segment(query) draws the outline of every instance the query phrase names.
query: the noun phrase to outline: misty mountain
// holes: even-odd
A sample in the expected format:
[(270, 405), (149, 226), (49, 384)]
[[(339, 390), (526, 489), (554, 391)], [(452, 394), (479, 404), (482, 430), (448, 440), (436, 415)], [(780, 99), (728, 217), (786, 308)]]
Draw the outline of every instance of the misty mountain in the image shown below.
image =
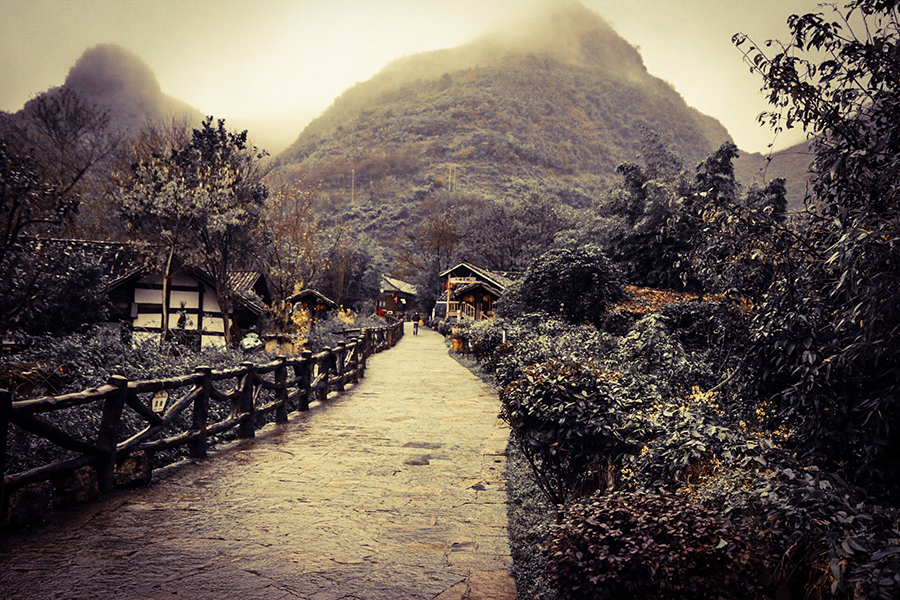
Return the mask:
[(70, 70), (64, 84), (108, 112), (113, 130), (134, 132), (147, 120), (166, 122), (174, 118), (184, 118), (199, 125), (204, 116), (202, 112), (180, 100), (163, 93), (153, 71), (142, 59), (132, 52), (113, 44), (101, 44), (85, 51)]
[(314, 181), (321, 180), (332, 205), (352, 200), (414, 200), (451, 183), (455, 191), (499, 197), (531, 191), (556, 193), (568, 189), (567, 202), (578, 205), (613, 180), (616, 165), (636, 159), (645, 129), (656, 130), (692, 167), (731, 137), (718, 121), (691, 108), (669, 84), (649, 74), (637, 49), (618, 35), (600, 16), (573, 0), (553, 3), (515, 28), (483, 37), (461, 47), (409, 56), (392, 62), (376, 76), (345, 91), (277, 160), (283, 170)]

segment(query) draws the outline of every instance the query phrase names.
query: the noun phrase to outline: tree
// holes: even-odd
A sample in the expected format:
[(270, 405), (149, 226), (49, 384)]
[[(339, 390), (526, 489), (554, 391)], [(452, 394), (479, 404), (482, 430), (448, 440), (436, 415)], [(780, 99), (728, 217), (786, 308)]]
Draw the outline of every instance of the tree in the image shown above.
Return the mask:
[[(96, 277), (96, 267), (74, 256), (53, 259), (38, 254), (29, 239), (37, 236), (58, 235), (81, 204), (85, 180), (109, 154), (115, 146), (115, 140), (106, 134), (106, 116), (67, 87), (31, 99), (20, 116), (0, 115), (0, 283), (0, 328), (21, 327), (31, 331), (47, 331), (46, 327), (30, 316), (55, 303), (50, 298), (57, 298), (56, 306), (70, 305), (83, 307), (76, 295), (91, 289), (87, 296), (97, 299), (96, 289), (85, 280), (83, 290), (71, 285), (79, 273), (91, 279)], [(81, 314), (87, 323), (97, 319), (96, 311), (84, 309), (74, 312), (75, 321)], [(61, 317), (58, 321), (60, 330), (78, 326)], [(63, 279), (68, 283), (62, 287), (57, 287)]]
[(329, 266), (324, 250), (327, 240), (314, 214), (313, 207), (318, 184), (309, 186), (299, 179), (295, 181), (284, 180), (270, 185), (271, 191), (267, 199), (261, 226), (267, 235), (271, 236), (271, 241), (263, 257), (273, 299), (272, 309), (280, 328), (286, 332), (293, 329), (291, 318), (292, 309), (285, 301), (290, 295), (309, 287)]
[(223, 314), (226, 344), (231, 342), (230, 314), (237, 300), (229, 282), (229, 274), (235, 270), (251, 266), (262, 243), (258, 226), (268, 191), (262, 180), (268, 169), (263, 163), (264, 153), (247, 144), (247, 132), (236, 133), (228, 132), (222, 118), (213, 126), (213, 118), (208, 116), (199, 129), (194, 129), (187, 144), (181, 146), (178, 139), (171, 139), (159, 150), (145, 153), (139, 145), (134, 150), (135, 160), (127, 177), (120, 181), (122, 208), (128, 222), (135, 232), (163, 248), (164, 280), (170, 279), (172, 259), (176, 256), (185, 263), (201, 270), (213, 280), (218, 301)]
[(340, 227), (334, 236), (332, 244), (326, 255), (328, 266), (321, 276), (320, 285), (325, 294), (339, 305), (359, 311), (367, 308), (377, 295), (380, 281), (380, 276), (385, 270), (385, 265), (381, 262), (367, 239), (353, 236), (345, 227)]
[(642, 163), (624, 163), (616, 169), (623, 178), (621, 184), (604, 195), (597, 204), (593, 222), (589, 222), (583, 235), (589, 240), (599, 244), (613, 261), (619, 265), (626, 281), (632, 284), (665, 289), (680, 290), (693, 283), (686, 275), (690, 272), (687, 259), (699, 221), (693, 195), (694, 189), (684, 172), (681, 160), (656, 132), (648, 130), (644, 134), (641, 150)]
[(573, 219), (565, 207), (550, 197), (533, 194), (529, 198), (517, 200), (507, 204), (495, 202), (476, 212), (462, 222), (459, 228), (461, 240), (461, 254), (466, 260), (500, 271), (522, 271), (533, 260), (551, 247), (557, 234), (571, 227)]
[(798, 231), (779, 259), (787, 266), (768, 292), (754, 319), (755, 344), (760, 360), (759, 394), (770, 402), (779, 422), (797, 429), (796, 442), (809, 452), (845, 469), (847, 476), (888, 483), (895, 491), (900, 484), (895, 457), (900, 445), (900, 301), (900, 124), (895, 116), (900, 112), (900, 12), (897, 0), (853, 0), (826, 13), (794, 15), (787, 19), (792, 38), (786, 45), (770, 40), (762, 48), (740, 33), (734, 39), (754, 71), (760, 75), (772, 109), (759, 118), (776, 129), (800, 126), (814, 136), (815, 157), (806, 214), (807, 226)]
[(575, 248), (559, 248), (548, 251), (531, 264), (525, 274), (517, 294), (520, 302), (527, 308), (534, 311), (542, 311), (552, 315), (558, 315), (572, 323), (598, 322), (606, 306), (622, 297), (621, 277), (618, 271), (605, 256), (598, 246), (587, 245)]

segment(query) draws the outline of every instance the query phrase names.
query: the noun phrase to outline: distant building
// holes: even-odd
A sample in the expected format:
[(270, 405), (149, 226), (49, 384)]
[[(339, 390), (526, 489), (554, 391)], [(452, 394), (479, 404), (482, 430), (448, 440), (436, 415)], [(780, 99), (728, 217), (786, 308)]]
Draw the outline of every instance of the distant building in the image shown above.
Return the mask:
[(333, 301), (317, 291), (310, 289), (305, 289), (288, 297), (285, 301), (297, 308), (301, 308), (307, 311), (307, 312), (313, 320), (319, 320), (327, 317), (329, 312), (338, 308), (338, 305)]
[(380, 294), (376, 302), (376, 313), (380, 316), (395, 316), (418, 311), (417, 296), (417, 289), (414, 285), (383, 275), (381, 281)]
[(435, 307), (435, 316), (441, 318), (470, 318), (476, 320), (490, 319), (494, 317), (495, 304), (514, 280), (512, 274), (492, 271), (469, 263), (463, 262), (441, 273), (440, 277), (444, 282), (444, 290)]

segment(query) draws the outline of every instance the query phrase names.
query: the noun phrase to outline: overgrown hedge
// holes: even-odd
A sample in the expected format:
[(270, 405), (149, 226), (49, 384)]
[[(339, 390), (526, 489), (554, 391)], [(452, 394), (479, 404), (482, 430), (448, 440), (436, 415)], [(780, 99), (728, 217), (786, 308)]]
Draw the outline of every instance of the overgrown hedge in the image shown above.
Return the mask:
[(692, 301), (668, 305), (659, 312), (636, 318), (626, 331), (603, 331), (589, 325), (573, 325), (541, 313), (464, 325), (460, 333), (501, 389), (503, 416), (512, 424), (512, 439), (530, 463), (551, 504), (565, 502), (562, 525), (547, 533), (543, 543), (552, 579), (561, 598), (611, 597), (660, 598), (900, 598), (900, 512), (816, 464), (801, 462), (788, 446), (791, 431), (756, 429), (755, 422), (742, 418), (748, 410), (766, 410), (746, 397), (745, 378), (754, 372), (747, 353), (747, 315), (727, 303)]

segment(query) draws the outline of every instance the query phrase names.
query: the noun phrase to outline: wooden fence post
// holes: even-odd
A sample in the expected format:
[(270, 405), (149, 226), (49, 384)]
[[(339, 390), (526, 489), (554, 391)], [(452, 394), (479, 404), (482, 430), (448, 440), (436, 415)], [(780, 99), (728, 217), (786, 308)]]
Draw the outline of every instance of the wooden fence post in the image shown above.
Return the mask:
[(249, 413), (247, 419), (238, 425), (238, 438), (255, 438), (255, 419), (256, 421), (254, 394), (255, 373), (254, 364), (251, 362), (242, 362), (240, 366), (246, 368), (247, 372), (242, 379), (240, 385), (240, 391), (238, 399), (240, 413)]
[(362, 332), (360, 340), (361, 346), (361, 350), (359, 356), (359, 377), (364, 378), (367, 363), (367, 359), (371, 352), (371, 330), (367, 329)]
[(336, 389), (339, 393), (345, 391), (345, 362), (347, 353), (346, 348), (346, 342), (338, 342), (338, 347), (334, 353), (334, 362), (336, 378)]
[(331, 371), (332, 352), (330, 347), (325, 347), (323, 350), (324, 355), (318, 364), (319, 368), (319, 373), (321, 376), (324, 368), (324, 377), (317, 391), (317, 400), (323, 403), (327, 401), (327, 397), (329, 390), (329, 378)]
[(301, 387), (301, 391), (299, 399), (298, 411), (308, 411), (311, 400), (312, 394), (311, 384), (313, 380), (313, 364), (311, 351), (302, 351), (301, 356), (302, 360), (299, 365), (295, 365), (294, 369), (295, 375), (299, 380), (299, 384)]
[(7, 444), (9, 425), (11, 419), (12, 407), (12, 398), (13, 394), (10, 390), (0, 389), (0, 522), (4, 521), (7, 510), (7, 498), (5, 482), (5, 471), (7, 459)]
[(200, 366), (195, 369), (196, 373), (201, 374), (203, 379), (200, 385), (202, 391), (194, 400), (192, 424), (192, 430), (198, 432), (198, 436), (189, 442), (189, 454), (191, 458), (200, 459), (207, 457), (207, 429), (209, 410), (209, 404), (212, 384), (211, 375), (212, 369), (208, 366)]
[(348, 360), (347, 366), (350, 374), (350, 381), (354, 384), (359, 384), (359, 358), (362, 347), (360, 337), (356, 337), (351, 342), (349, 351), (352, 355), (352, 359)]
[(124, 376), (116, 375), (109, 378), (109, 385), (117, 387), (117, 391), (106, 399), (103, 410), (96, 445), (103, 453), (97, 464), (97, 469), (99, 489), (101, 493), (108, 493), (113, 490), (115, 481), (116, 449), (118, 438), (118, 431), (123, 408), (128, 394), (128, 380)]
[(287, 378), (287, 368), (286, 364), (287, 358), (285, 355), (279, 355), (278, 359), (280, 362), (274, 373), (275, 378), (275, 382), (278, 386), (275, 392), (276, 405), (275, 420), (276, 423), (288, 423), (288, 405), (287, 401), (288, 395), (288, 391), (286, 386)]

